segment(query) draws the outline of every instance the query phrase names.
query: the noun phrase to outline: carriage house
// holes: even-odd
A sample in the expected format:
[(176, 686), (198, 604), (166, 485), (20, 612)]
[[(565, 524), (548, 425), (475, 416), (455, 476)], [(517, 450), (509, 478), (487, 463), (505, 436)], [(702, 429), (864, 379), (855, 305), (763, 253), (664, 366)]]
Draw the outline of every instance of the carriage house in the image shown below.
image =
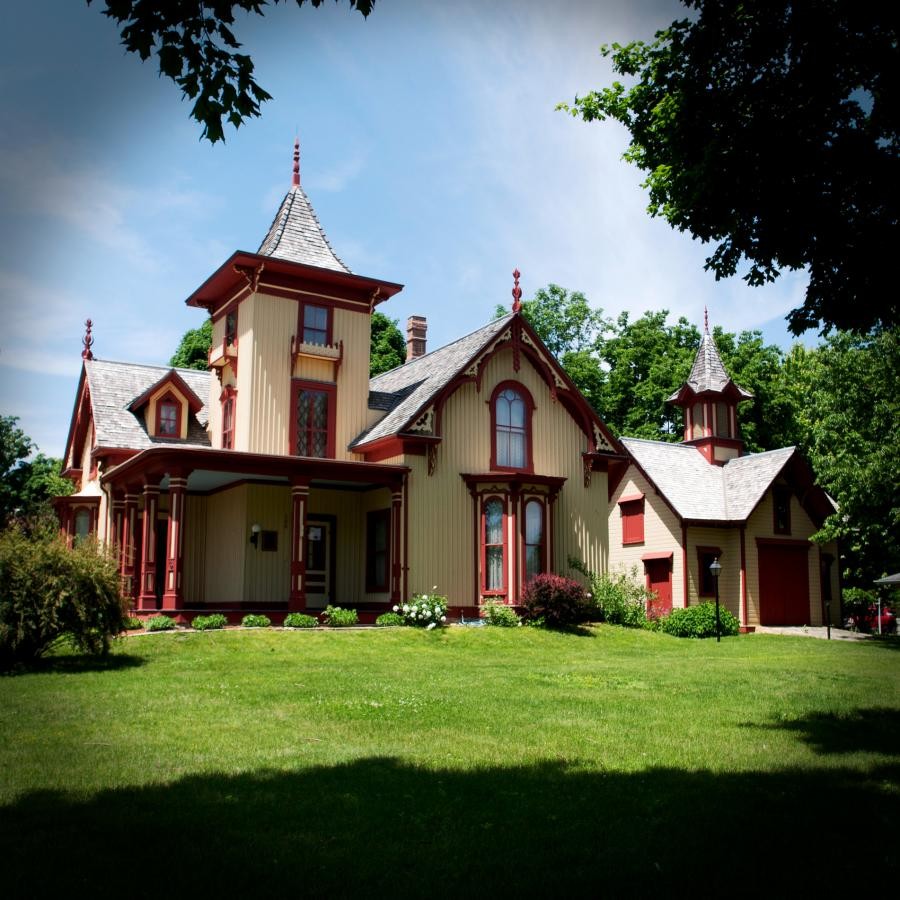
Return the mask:
[(258, 611), (318, 610), (331, 603), (374, 613), (436, 584), (456, 608), (472, 611), (487, 597), (516, 604), (529, 577), (565, 566), (568, 555), (577, 555), (598, 571), (606, 566), (607, 468), (625, 460), (622, 449), (521, 316), (517, 284), (512, 312), (440, 349), (425, 353), (425, 320), (410, 318), (407, 362), (394, 371), (369, 379), (370, 317), (375, 307), (401, 290), (402, 285), (353, 274), (330, 246), (299, 180), (299, 155), (296, 149), (293, 183), (257, 253), (235, 252), (185, 302), (208, 313), (214, 331), (208, 373), (97, 360), (86, 337), (83, 368), (66, 451), (67, 474), (79, 482), (79, 491), (58, 503), (68, 533), (95, 532), (119, 548), (123, 583), (139, 612)]
[[(426, 352), (426, 320), (409, 318), (406, 364), (377, 377), (369, 378), (371, 313), (403, 286), (352, 273), (331, 247), (300, 184), (297, 146), (292, 184), (257, 252), (235, 252), (186, 299), (212, 319), (213, 338), (206, 372), (105, 361), (94, 358), (89, 323), (76, 402), (67, 443), (65, 472), (79, 487), (56, 504), (68, 535), (94, 533), (117, 548), (124, 589), (139, 614), (159, 610), (183, 619), (199, 612), (265, 612), (277, 620), (287, 611), (322, 610), (328, 603), (359, 609), (364, 620), (435, 584), (457, 613), (473, 614), (487, 598), (516, 605), (528, 580), (540, 571), (570, 574), (566, 560), (575, 555), (595, 571), (636, 564), (664, 606), (692, 603), (706, 595), (703, 552), (719, 551), (723, 562), (741, 559), (721, 587), (744, 626), (758, 623), (767, 607), (752, 599), (784, 561), (813, 560), (807, 541), (822, 500), (791, 450), (763, 464), (745, 462), (736, 433), (734, 406), (741, 396), (728, 387), (718, 402), (702, 384), (688, 409), (685, 445), (616, 440), (521, 315), (517, 271), (511, 312), (437, 350)], [(819, 616), (820, 580), (809, 561), (807, 582), (791, 589), (809, 622)], [(760, 523), (786, 501), (793, 530), (768, 539)], [(737, 483), (748, 515), (734, 519), (723, 488)], [(761, 490), (755, 499), (745, 495), (745, 470)], [(731, 424), (709, 426), (723, 403)]]

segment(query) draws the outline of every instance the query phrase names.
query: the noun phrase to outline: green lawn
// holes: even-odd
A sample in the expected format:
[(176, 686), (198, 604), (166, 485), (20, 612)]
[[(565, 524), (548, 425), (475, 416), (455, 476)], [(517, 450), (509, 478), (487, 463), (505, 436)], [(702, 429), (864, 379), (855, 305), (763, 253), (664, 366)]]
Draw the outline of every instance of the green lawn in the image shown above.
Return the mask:
[(96, 896), (181, 894), (449, 894), (606, 895), (664, 893), (812, 893), (850, 886), (864, 863), (866, 883), (900, 877), (896, 848), (900, 830), (900, 657), (896, 644), (834, 642), (760, 635), (702, 642), (600, 626), (574, 635), (522, 628), (325, 632), (240, 631), (133, 636), (119, 641), (107, 663), (59, 657), (28, 673), (0, 678), (0, 841), (6, 886), (18, 897), (89, 891)]

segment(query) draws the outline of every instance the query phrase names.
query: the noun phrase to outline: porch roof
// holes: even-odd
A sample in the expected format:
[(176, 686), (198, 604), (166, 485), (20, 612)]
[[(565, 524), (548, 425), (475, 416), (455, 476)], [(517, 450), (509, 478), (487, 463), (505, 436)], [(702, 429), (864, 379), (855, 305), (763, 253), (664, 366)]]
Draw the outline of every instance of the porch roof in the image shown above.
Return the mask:
[(147, 480), (157, 480), (165, 488), (170, 476), (187, 477), (189, 490), (205, 492), (222, 488), (239, 481), (270, 482), (274, 484), (306, 483), (312, 486), (359, 489), (369, 486), (399, 486), (410, 469), (406, 466), (341, 460), (261, 454), (180, 446), (174, 447), (157, 446), (145, 450), (104, 474), (101, 479), (104, 484), (117, 487), (129, 486)]

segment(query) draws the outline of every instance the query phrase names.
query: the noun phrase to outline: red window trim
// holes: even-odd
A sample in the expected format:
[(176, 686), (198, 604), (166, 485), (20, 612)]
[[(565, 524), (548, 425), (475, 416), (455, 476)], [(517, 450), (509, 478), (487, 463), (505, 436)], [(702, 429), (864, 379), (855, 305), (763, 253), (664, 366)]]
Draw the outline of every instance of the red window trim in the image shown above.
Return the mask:
[(520, 537), (522, 546), (521, 559), (521, 570), (520, 577), (523, 591), (527, 585), (527, 551), (528, 545), (526, 541), (527, 529), (527, 506), (533, 502), (538, 503), (541, 508), (541, 523), (542, 527), (540, 549), (540, 572), (545, 574), (548, 570), (547, 561), (547, 534), (548, 526), (547, 505), (543, 497), (530, 496), (523, 498), (521, 511)]
[[(715, 583), (711, 581), (711, 588), (707, 591), (704, 590), (704, 571), (708, 569), (708, 565), (704, 566), (703, 555), (712, 555), (717, 559), (721, 559), (722, 553), (721, 548), (712, 546), (698, 546), (696, 548), (698, 564), (698, 583), (697, 587), (698, 597), (715, 597)], [(711, 579), (711, 573), (706, 576)]]
[(326, 454), (324, 458), (335, 459), (336, 400), (336, 384), (299, 379), (292, 379), (291, 386), (290, 431), (290, 446), (288, 450), (288, 455), (294, 456), (298, 455), (296, 450), (298, 441), (297, 408), (298, 395), (302, 390), (318, 391), (328, 394), (327, 425)]
[[(222, 414), (221, 443), (222, 449), (234, 449), (234, 440), (237, 390), (231, 386), (226, 386), (220, 397)], [(231, 404), (231, 429), (226, 432), (226, 408), (229, 401)], [(226, 435), (230, 437), (230, 441), (226, 443)]]
[(645, 543), (645, 499), (643, 494), (621, 498), (618, 502), (622, 525), (622, 545), (627, 546)]
[[(177, 439), (181, 438), (182, 428), (183, 402), (171, 391), (167, 391), (163, 395), (156, 400), (155, 433), (155, 437), (163, 439)], [(176, 411), (175, 434), (161, 434), (161, 412), (164, 404), (174, 405)]]
[[(480, 524), (480, 543), (481, 595), (486, 596), (497, 597), (506, 595), (508, 589), (507, 580), (507, 571), (509, 560), (508, 553), (509, 549), (508, 542), (508, 497), (500, 494), (491, 494), (481, 497)], [(502, 586), (499, 588), (487, 589), (487, 568), (486, 517), (485, 512), (487, 504), (492, 501), (501, 502), (502, 510), (501, 531), (502, 543), (489, 546), (502, 546), (502, 564), (501, 568), (502, 580)]]
[[(512, 380), (506, 380), (498, 384), (494, 389), (489, 400), (491, 431), (491, 448), (490, 471), (514, 471), (533, 472), (533, 441), (532, 422), (535, 406), (532, 396), (526, 387), (519, 382)], [(497, 426), (496, 403), (497, 399), (502, 392), (508, 389), (513, 390), (520, 395), (525, 405), (525, 463), (524, 467), (502, 466), (497, 463)]]
[(333, 307), (326, 304), (301, 300), (298, 305), (297, 342), (302, 344), (304, 335), (304, 324), (305, 308), (308, 306), (326, 310), (326, 339), (325, 344), (329, 346), (333, 345)]
[[(792, 531), (791, 502), (791, 491), (789, 487), (783, 486), (777, 486), (773, 488), (773, 534), (790, 535)], [(778, 508), (779, 498), (783, 498), (786, 503), (786, 527), (782, 528), (778, 528)]]
[[(391, 508), (386, 508), (367, 512), (366, 521), (366, 592), (383, 593), (390, 591), (391, 549)], [(376, 582), (374, 577), (375, 569), (375, 548), (374, 544), (375, 526), (378, 521), (383, 521), (385, 530), (385, 547), (383, 551), (385, 555), (384, 578), (383, 583)]]

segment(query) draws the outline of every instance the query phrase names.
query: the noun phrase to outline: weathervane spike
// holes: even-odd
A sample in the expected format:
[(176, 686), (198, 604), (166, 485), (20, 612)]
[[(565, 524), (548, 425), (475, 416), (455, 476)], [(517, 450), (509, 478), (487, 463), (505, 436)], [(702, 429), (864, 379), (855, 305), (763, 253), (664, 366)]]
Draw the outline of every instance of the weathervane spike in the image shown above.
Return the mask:
[(86, 331), (82, 341), (84, 348), (81, 355), (83, 360), (91, 360), (94, 358), (91, 349), (93, 344), (92, 329), (92, 320), (89, 318), (85, 321)]
[(520, 303), (522, 292), (519, 283), (520, 273), (517, 267), (513, 272), (514, 286), (511, 293), (513, 298), (512, 311), (517, 314), (521, 309), (521, 301)]
[(293, 162), (292, 186), (299, 186), (300, 182), (300, 160), (299, 137), (296, 137), (294, 143)]
[(705, 334), (709, 334), (708, 314), (708, 310), (706, 306), (704, 306), (704, 328)]

